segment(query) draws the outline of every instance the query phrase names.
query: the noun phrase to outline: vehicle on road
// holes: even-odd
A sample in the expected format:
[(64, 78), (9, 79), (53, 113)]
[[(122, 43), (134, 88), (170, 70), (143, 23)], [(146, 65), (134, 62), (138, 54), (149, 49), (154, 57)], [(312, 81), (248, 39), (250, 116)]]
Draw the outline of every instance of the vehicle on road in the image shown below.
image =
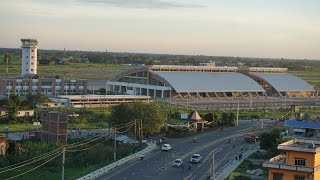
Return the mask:
[(170, 148), (172, 148), (170, 144), (166, 144), (162, 145), (162, 151), (168, 151), (172, 149)]
[(179, 167), (183, 165), (183, 160), (181, 159), (176, 159), (173, 164), (173, 167)]
[(200, 154), (193, 154), (190, 160), (191, 163), (199, 163), (201, 161), (202, 157)]
[(165, 137), (161, 137), (159, 140), (159, 144), (163, 144), (167, 143), (167, 138)]
[(248, 143), (254, 143), (258, 141), (258, 136), (255, 136), (255, 135), (251, 133), (247, 133), (244, 137), (245, 138), (245, 142)]

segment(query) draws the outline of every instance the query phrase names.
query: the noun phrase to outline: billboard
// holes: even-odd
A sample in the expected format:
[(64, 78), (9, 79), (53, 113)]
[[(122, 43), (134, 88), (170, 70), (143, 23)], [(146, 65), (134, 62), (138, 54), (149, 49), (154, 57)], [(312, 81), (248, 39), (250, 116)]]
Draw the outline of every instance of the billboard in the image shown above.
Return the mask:
[(188, 114), (181, 114), (181, 119), (188, 119)]

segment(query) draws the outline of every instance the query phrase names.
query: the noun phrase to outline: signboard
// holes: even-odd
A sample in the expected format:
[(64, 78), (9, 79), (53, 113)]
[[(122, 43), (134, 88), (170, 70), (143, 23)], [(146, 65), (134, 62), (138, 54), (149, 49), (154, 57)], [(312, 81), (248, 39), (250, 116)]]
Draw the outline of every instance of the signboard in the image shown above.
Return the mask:
[(33, 125), (37, 125), (35, 126), (40, 125), (41, 125), (40, 122), (33, 122)]
[(181, 119), (188, 119), (188, 114), (181, 114)]

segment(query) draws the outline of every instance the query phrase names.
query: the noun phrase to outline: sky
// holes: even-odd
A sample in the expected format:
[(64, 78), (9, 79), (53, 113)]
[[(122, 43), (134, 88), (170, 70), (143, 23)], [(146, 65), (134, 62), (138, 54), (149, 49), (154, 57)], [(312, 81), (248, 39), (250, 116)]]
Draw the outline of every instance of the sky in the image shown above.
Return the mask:
[(201, 55), (251, 57), (283, 58), (320, 59), (320, 0), (314, 0), (0, 0), (0, 47), (19, 48), (21, 38), (38, 38), (40, 49), (56, 49), (96, 51), (129, 52)]

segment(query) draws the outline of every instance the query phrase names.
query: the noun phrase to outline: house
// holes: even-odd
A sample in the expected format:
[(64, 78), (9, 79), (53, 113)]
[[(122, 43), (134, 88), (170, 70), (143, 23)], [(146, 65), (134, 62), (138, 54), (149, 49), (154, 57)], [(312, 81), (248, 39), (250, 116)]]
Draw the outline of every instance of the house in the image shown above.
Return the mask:
[(283, 151), (284, 154), (276, 156), (267, 161), (262, 166), (269, 169), (269, 180), (320, 180), (320, 141), (299, 139), (294, 139), (289, 141), (288, 141), (278, 145), (278, 150)]

